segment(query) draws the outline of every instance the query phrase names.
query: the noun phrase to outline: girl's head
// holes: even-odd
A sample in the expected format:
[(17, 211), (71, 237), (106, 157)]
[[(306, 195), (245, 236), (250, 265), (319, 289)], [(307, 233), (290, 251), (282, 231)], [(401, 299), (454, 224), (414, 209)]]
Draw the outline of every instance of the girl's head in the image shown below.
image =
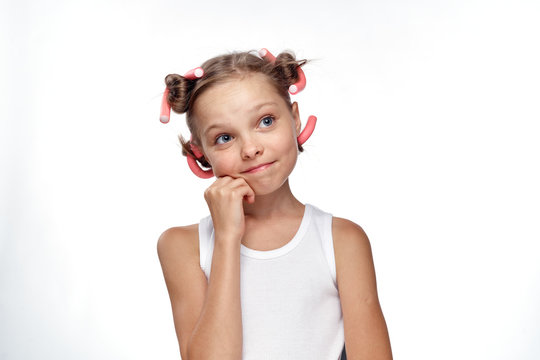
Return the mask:
[[(289, 86), (295, 83), (298, 78), (297, 66), (303, 66), (308, 60), (296, 60), (293, 52), (282, 52), (276, 58), (276, 62), (272, 63), (253, 54), (253, 51), (227, 54), (215, 57), (208, 60), (201, 66), (204, 71), (204, 77), (194, 80), (189, 80), (178, 74), (170, 74), (166, 76), (165, 82), (169, 92), (168, 101), (173, 111), (179, 114), (186, 113), (186, 119), (188, 127), (192, 135), (193, 144), (201, 146), (199, 130), (196, 118), (195, 107), (198, 98), (206, 91), (214, 86), (228, 81), (240, 79), (250, 74), (259, 73), (264, 75), (289, 108), (292, 111), (292, 105), (288, 91)], [(189, 142), (180, 137), (184, 155), (193, 154), (189, 146)], [(209, 168), (210, 166), (203, 158), (201, 164)], [(300, 145), (298, 150), (303, 151)]]
[[(297, 67), (305, 64), (306, 60), (297, 61), (292, 53), (284, 52), (278, 55), (273, 63), (249, 52), (243, 52), (224, 55), (213, 58), (203, 63), (204, 76), (193, 81), (176, 74), (171, 74), (164, 78), (169, 92), (168, 101), (173, 111), (186, 114), (187, 125), (192, 135), (192, 143), (200, 149), (204, 156), (198, 160), (204, 167), (211, 167), (216, 176), (230, 175), (236, 177), (263, 176), (256, 173), (245, 173), (246, 169), (267, 161), (281, 161), (294, 166), (298, 152), (303, 150), (296, 140), (300, 130), (300, 123), (297, 103), (292, 104), (287, 89), (298, 80)], [(180, 137), (184, 155), (196, 158), (190, 147), (190, 142)]]

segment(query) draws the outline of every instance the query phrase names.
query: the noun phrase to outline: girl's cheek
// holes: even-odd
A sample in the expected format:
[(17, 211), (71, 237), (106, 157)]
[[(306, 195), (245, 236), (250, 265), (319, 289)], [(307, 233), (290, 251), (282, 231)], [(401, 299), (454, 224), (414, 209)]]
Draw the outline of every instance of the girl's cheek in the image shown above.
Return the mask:
[(287, 151), (285, 152), (291, 151), (292, 148), (297, 148), (297, 140), (291, 137), (287, 137), (283, 136), (279, 138), (276, 138), (273, 144), (275, 146), (283, 151)]
[(233, 165), (230, 159), (226, 156), (217, 156), (213, 158), (213, 160), (212, 164), (214, 169), (220, 172), (227, 172), (232, 165)]

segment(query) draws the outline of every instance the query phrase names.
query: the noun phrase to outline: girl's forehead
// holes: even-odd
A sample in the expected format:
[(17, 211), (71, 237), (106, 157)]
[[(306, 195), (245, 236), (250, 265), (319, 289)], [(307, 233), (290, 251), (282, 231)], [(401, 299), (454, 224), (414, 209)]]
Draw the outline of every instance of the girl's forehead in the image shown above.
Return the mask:
[(273, 102), (277, 104), (284, 102), (270, 81), (265, 75), (259, 74), (251, 74), (241, 78), (233, 78), (225, 82), (214, 85), (199, 96), (194, 105), (194, 111), (199, 119), (213, 118), (227, 114), (234, 113), (245, 113), (250, 112), (260, 103), (268, 103)]
[(235, 93), (244, 93), (256, 95), (260, 92), (266, 93), (274, 89), (270, 79), (265, 75), (257, 73), (252, 74), (246, 74), (242, 76), (233, 76), (220, 83), (217, 83), (204, 92), (201, 96), (202, 97), (209, 94), (216, 96), (231, 95), (235, 96)]

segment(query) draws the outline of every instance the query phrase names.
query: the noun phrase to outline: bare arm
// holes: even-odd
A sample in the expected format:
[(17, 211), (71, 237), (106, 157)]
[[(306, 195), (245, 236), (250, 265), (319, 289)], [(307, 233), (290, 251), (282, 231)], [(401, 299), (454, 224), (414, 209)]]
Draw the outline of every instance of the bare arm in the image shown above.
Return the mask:
[(347, 358), (351, 360), (392, 360), (391, 346), (387, 326), (379, 302), (377, 291), (376, 279), (370, 243), (368, 237), (360, 226), (348, 220), (340, 218), (334, 218), (333, 225), (333, 232), (336, 254), (337, 279), (343, 313)]
[(217, 179), (205, 192), (205, 197), (211, 213), (215, 232), (215, 238), (213, 258), (207, 293), (199, 320), (195, 327), (188, 346), (188, 354), (189, 360), (209, 359), (223, 359), (240, 360), (242, 356), (243, 341), (240, 290), (240, 252), (241, 242), (245, 229), (245, 220), (243, 210), (243, 201), (254, 202), (254, 192), (243, 179), (236, 179), (226, 176)]
[(219, 178), (204, 194), (212, 216), (215, 234), (211, 273), (208, 283), (199, 265), (199, 258), (196, 246), (198, 239), (197, 225), (168, 229), (160, 236), (157, 249), (172, 306), (175, 327), (183, 360), (198, 360), (213, 359), (238, 360), (242, 358), (243, 345), (240, 288), (240, 248), (245, 226), (242, 201), (254, 202), (254, 192), (243, 179), (234, 179), (230, 177)]
[(200, 317), (194, 329), (188, 345), (188, 360), (209, 359), (230, 359), (239, 360), (242, 356), (242, 329), (240, 287), (240, 240), (234, 241), (220, 241), (223, 239), (216, 239), (212, 262), (212, 267), (206, 296)]

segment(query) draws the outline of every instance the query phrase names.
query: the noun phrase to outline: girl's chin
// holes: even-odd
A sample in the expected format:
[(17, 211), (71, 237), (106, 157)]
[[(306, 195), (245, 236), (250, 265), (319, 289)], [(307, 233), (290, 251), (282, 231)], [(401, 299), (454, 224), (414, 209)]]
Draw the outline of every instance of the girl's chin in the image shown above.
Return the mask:
[(276, 186), (276, 184), (265, 184), (257, 183), (253, 181), (246, 179), (246, 181), (251, 188), (252, 188), (255, 193), (255, 197), (260, 196), (270, 195), (277, 192), (278, 191), (282, 188), (287, 180), (287, 178), (280, 186)]

